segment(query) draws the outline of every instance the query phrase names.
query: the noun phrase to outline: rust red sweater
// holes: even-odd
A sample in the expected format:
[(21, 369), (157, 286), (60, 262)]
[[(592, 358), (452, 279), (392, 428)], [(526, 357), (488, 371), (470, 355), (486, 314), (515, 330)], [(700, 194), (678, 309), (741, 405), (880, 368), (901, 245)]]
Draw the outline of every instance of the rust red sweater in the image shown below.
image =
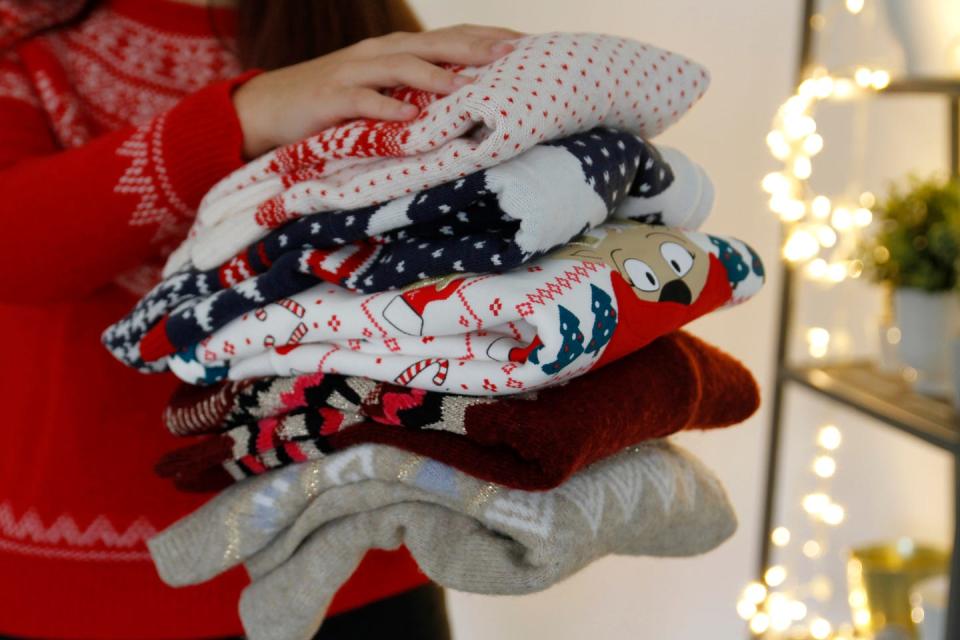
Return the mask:
[[(4, 415), (0, 453), (0, 635), (49, 638), (194, 638), (240, 634), (236, 603), (247, 576), (238, 572), (198, 588), (173, 590), (160, 583), (147, 554), (144, 539), (200, 505), (207, 497), (180, 493), (152, 474), (152, 463), (163, 453), (179, 445), (160, 422), (174, 379), (141, 375), (117, 363), (100, 345), (100, 331), (130, 308), (139, 293), (152, 284), (163, 254), (181, 238), (205, 190), (241, 164), (241, 131), (230, 98), (231, 90), (246, 79), (221, 34), (231, 33), (233, 14), (161, 0), (107, 0), (82, 20), (0, 45), (0, 217), (4, 241), (0, 256), (0, 335), (7, 335), (0, 375)], [(369, 556), (334, 604), (333, 612), (345, 610), (425, 582), (407, 553), (376, 553)], [(25, 8), (52, 3), (0, 0), (0, 29), (10, 26)]]

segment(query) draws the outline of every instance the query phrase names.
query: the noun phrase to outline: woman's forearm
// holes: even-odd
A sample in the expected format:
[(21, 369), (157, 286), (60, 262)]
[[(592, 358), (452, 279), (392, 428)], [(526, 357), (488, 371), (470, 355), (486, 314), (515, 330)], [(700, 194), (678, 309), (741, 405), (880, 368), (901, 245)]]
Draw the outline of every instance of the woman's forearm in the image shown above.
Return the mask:
[(251, 74), (213, 85), (183, 99), (176, 107), (139, 127), (120, 130), (98, 138), (81, 147), (65, 151), (55, 151), (41, 113), (27, 114), (23, 103), (0, 101), (0, 169), (0, 218), (4, 227), (5, 248), (0, 253), (0, 302), (44, 302), (82, 296), (112, 281), (120, 273), (159, 256), (165, 247), (175, 246), (184, 233), (204, 193), (217, 181), (242, 164), (242, 134), (231, 98), (233, 89), (247, 79)]

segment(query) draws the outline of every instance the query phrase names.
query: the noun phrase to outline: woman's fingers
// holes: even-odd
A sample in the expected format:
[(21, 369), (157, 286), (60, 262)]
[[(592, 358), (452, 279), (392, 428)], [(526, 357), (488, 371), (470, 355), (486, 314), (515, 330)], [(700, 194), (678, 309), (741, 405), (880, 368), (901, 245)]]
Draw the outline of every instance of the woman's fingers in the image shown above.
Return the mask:
[(449, 63), (476, 66), (488, 64), (512, 51), (514, 47), (508, 40), (485, 38), (458, 33), (443, 33), (417, 34), (403, 46), (402, 51), (436, 63)]
[(443, 94), (448, 94), (471, 82), (472, 78), (442, 68), (412, 54), (406, 53), (386, 56), (369, 60), (351, 62), (344, 65), (339, 72), (343, 83), (349, 86), (360, 86), (374, 88), (401, 86), (407, 86), (426, 91)]
[[(447, 28), (448, 30), (464, 32), (474, 36), (495, 39), (516, 39), (522, 37), (527, 34), (506, 28), (482, 25), (462, 24)], [(440, 31), (446, 30), (442, 28)]]
[(245, 156), (255, 157), (276, 146), (292, 142), (349, 119), (360, 118), (393, 121), (411, 120), (420, 113), (417, 107), (380, 94), (377, 90), (402, 85), (440, 94), (451, 93), (474, 79), (437, 66), (442, 63), (476, 66), (488, 64), (512, 50), (514, 45), (509, 41), (524, 35), (508, 29), (475, 25), (462, 25), (424, 33), (396, 33), (366, 40), (328, 55), (282, 69), (267, 72), (249, 81), (237, 89), (233, 97), (243, 133)]
[(477, 36), (457, 27), (422, 33), (398, 33), (376, 39), (372, 56), (400, 54), (411, 54), (430, 62), (460, 64), (474, 66), (487, 64), (512, 51), (514, 47), (507, 38)]
[(346, 91), (344, 97), (345, 101), (343, 111), (340, 115), (341, 120), (357, 118), (367, 118), (379, 120), (404, 121), (412, 119), (418, 115), (419, 110), (416, 106), (383, 95), (372, 89), (357, 87)]

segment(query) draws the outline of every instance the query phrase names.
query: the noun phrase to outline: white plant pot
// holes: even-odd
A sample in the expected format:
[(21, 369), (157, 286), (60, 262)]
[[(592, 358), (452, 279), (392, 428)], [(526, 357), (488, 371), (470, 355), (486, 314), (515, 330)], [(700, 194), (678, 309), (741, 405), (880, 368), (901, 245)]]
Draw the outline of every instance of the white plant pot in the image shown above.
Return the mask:
[(918, 392), (937, 395), (952, 395), (952, 346), (958, 323), (958, 308), (957, 295), (952, 292), (931, 293), (917, 288), (899, 288), (894, 291), (895, 313), (901, 336), (897, 352), (902, 363), (916, 370), (918, 375), (915, 385)]
[(956, 0), (883, 0), (891, 30), (902, 46), (907, 71), (910, 76), (933, 77), (947, 77), (960, 75), (960, 3)]

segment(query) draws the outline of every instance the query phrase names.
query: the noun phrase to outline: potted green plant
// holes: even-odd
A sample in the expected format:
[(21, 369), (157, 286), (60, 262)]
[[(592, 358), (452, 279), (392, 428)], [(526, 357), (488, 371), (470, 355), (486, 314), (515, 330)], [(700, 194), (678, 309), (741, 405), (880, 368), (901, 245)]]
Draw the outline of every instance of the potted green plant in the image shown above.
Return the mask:
[(886, 198), (875, 210), (874, 234), (864, 243), (864, 267), (874, 280), (892, 287), (895, 313), (901, 336), (898, 351), (899, 358), (918, 372), (917, 389), (929, 393), (943, 393), (949, 390), (951, 349), (958, 318), (956, 293), (960, 263), (960, 184), (957, 180), (925, 179), (910, 177), (905, 188), (893, 184)]

